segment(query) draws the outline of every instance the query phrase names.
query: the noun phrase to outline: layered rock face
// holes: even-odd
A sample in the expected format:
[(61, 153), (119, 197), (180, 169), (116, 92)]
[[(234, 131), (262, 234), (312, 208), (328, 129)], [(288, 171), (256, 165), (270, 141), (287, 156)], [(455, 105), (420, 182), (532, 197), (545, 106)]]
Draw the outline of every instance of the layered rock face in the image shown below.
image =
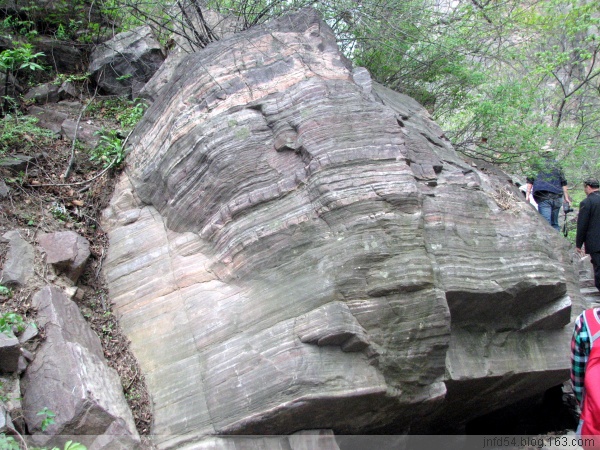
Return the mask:
[(372, 83), (365, 69), (353, 69), (338, 51), (333, 34), (311, 9), (258, 28), (250, 29), (183, 58), (171, 75), (162, 74), (155, 101), (134, 133), (128, 165), (103, 220), (111, 243), (104, 269), (112, 301), (144, 371), (155, 408), (154, 432), (161, 448), (175, 448), (210, 434), (287, 434), (306, 429), (331, 428), (337, 433), (398, 432), (439, 432), (457, 428), (475, 416), (537, 393), (568, 379), (571, 304), (578, 302), (567, 244), (509, 185), (507, 179), (493, 176), (460, 159), (426, 111), (412, 99)]

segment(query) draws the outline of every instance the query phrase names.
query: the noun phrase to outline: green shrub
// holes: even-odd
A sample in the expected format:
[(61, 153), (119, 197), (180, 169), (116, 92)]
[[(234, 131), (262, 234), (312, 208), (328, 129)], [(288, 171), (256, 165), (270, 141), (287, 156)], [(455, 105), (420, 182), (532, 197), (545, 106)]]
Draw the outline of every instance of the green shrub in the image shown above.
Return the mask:
[(119, 132), (116, 130), (107, 130), (103, 129), (96, 133), (100, 135), (100, 139), (98, 144), (95, 149), (92, 150), (90, 158), (91, 161), (99, 162), (105, 168), (111, 165), (118, 168), (124, 160), (125, 156), (125, 150), (123, 146), (123, 141), (119, 136)]
[(0, 436), (0, 449), (5, 450), (21, 450), (21, 449), (17, 441), (11, 436), (7, 436), (3, 433), (1, 433)]
[(30, 116), (7, 115), (0, 120), (0, 156), (12, 150), (17, 150), (21, 153), (25, 153), (34, 147), (33, 142), (36, 142), (38, 146), (49, 145), (54, 141), (55, 137), (54, 133), (49, 130), (41, 128), (37, 126), (38, 119)]
[(7, 312), (0, 316), (0, 332), (10, 337), (14, 337), (14, 328), (16, 328), (18, 332), (22, 332), (25, 328), (25, 323), (22, 316), (16, 313), (12, 312)]
[(89, 105), (86, 111), (86, 117), (101, 118), (113, 120), (117, 121), (122, 129), (126, 131), (131, 130), (139, 121), (142, 117), (147, 107), (146, 103), (141, 99), (129, 100), (123, 96), (117, 98), (105, 99), (97, 101)]

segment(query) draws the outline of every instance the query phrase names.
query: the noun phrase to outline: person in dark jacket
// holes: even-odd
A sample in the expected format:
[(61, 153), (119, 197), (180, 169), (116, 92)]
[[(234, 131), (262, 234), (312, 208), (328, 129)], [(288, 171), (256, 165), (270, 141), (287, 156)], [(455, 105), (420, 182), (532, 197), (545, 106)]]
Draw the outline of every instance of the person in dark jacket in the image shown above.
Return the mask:
[(600, 291), (600, 200), (599, 183), (598, 179), (591, 178), (584, 181), (584, 190), (587, 196), (580, 204), (579, 214), (577, 222), (576, 245), (577, 252), (582, 256), (589, 253), (594, 270), (596, 288)]
[(572, 203), (568, 193), (568, 184), (563, 172), (554, 159), (552, 158), (553, 150), (549, 148), (544, 148), (544, 160), (541, 168), (536, 176), (527, 178), (527, 183), (526, 200), (529, 201), (532, 195), (538, 206), (538, 211), (548, 222), (556, 230), (560, 231), (559, 218), (560, 211), (563, 203), (563, 196), (566, 203)]

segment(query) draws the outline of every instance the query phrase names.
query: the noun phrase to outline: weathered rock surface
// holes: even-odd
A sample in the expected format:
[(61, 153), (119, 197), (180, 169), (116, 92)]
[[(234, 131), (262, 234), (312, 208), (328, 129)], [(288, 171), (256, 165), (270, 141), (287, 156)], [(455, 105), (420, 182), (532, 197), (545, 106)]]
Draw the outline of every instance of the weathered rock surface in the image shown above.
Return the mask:
[(77, 117), (79, 112), (73, 111), (73, 102), (62, 101), (56, 104), (56, 109), (46, 106), (32, 106), (29, 110), (29, 114), (38, 119), (37, 125), (52, 131), (58, 136), (60, 136), (71, 141), (76, 138), (79, 142), (89, 148), (96, 148), (100, 138), (98, 133), (102, 128), (86, 121), (76, 120), (69, 115), (69, 111)]
[(413, 100), (372, 83), (365, 69), (353, 69), (338, 51), (332, 33), (311, 9), (300, 13), (228, 38), (182, 59), (175, 71), (161, 74), (161, 85), (152, 89), (155, 100), (132, 137), (128, 165), (103, 219), (111, 244), (104, 267), (112, 301), (143, 370), (154, 404), (154, 433), (161, 448), (173, 448), (210, 434), (288, 434), (300, 430), (328, 428), (338, 433), (395, 432), (435, 432), (458, 428), (471, 418), (556, 385), (568, 379), (571, 310), (581, 306), (567, 244), (529, 207), (505, 180), (463, 162), (422, 107)]
[(73, 84), (68, 82), (64, 82), (59, 85), (52, 83), (47, 83), (36, 86), (32, 88), (23, 96), (25, 100), (29, 100), (39, 104), (56, 103), (63, 99), (72, 98), (76, 98), (79, 96), (79, 92)]
[(83, 237), (77, 233), (72, 231), (63, 231), (65, 232), (43, 233), (38, 238), (38, 242), (45, 253), (46, 257), (46, 263), (54, 266), (58, 272), (63, 272), (69, 279), (75, 283), (83, 271), (90, 255), (89, 242)]
[(5, 407), (3, 406), (5, 405), (0, 404), (0, 433), (6, 433), (13, 430), (12, 429), (13, 427), (12, 420), (9, 413)]
[(19, 341), (15, 336), (8, 336), (4, 333), (0, 333), (0, 371), (7, 372), (17, 372), (18, 368), (19, 359), (21, 356)]
[(99, 136), (97, 133), (102, 129), (100, 127), (80, 122), (71, 119), (67, 119), (61, 123), (61, 133), (69, 140), (77, 139), (91, 148), (95, 148), (99, 141)]
[(1, 283), (8, 286), (13, 285), (23, 286), (34, 274), (34, 268), (35, 250), (33, 246), (21, 236), (20, 231), (13, 230), (6, 233), (2, 236), (2, 241), (8, 243), (8, 250), (2, 271), (0, 275)]
[(115, 371), (106, 364), (99, 339), (85, 321), (76, 304), (69, 300), (58, 287), (45, 287), (34, 296), (32, 303), (38, 310), (38, 324), (45, 329), (46, 338), (37, 350), (35, 357), (22, 378), (23, 411), (31, 433), (40, 434), (42, 417), (36, 413), (46, 407), (56, 413), (55, 424), (50, 425), (44, 434), (51, 435), (87, 435), (77, 440), (87, 445), (90, 438), (107, 433), (129, 436), (135, 441), (139, 441), (131, 413), (124, 398), (119, 378)]
[(143, 26), (126, 33), (121, 33), (114, 38), (99, 45), (91, 56), (89, 71), (106, 94), (125, 95), (135, 98), (143, 86), (154, 74), (163, 62), (164, 58), (160, 44), (152, 35), (151, 28)]
[(39, 85), (32, 88), (24, 95), (24, 99), (27, 100), (34, 101), (41, 104), (58, 102), (60, 99), (60, 93), (59, 95), (60, 86), (53, 83), (46, 83)]
[[(41, 59), (45, 65), (54, 68), (57, 73), (79, 73), (84, 72), (86, 68), (82, 65), (82, 61), (86, 59), (88, 51), (75, 47), (72, 43), (62, 41), (45, 36), (38, 36), (34, 43), (35, 50), (44, 53)], [(91, 13), (96, 9), (93, 5), (89, 5), (87, 10)], [(55, 14), (55, 20), (57, 19)]]

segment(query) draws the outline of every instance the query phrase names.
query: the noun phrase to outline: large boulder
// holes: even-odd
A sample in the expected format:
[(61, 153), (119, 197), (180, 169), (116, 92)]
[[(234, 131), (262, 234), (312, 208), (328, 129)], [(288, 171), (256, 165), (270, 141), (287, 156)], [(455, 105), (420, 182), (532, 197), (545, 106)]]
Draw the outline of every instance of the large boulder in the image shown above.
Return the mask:
[(337, 49), (333, 33), (314, 11), (309, 9), (207, 46), (203, 51), (186, 56), (154, 92), (154, 102), (132, 136), (128, 164), (102, 221), (111, 243), (103, 269), (120, 322), (141, 365), (154, 403), (154, 431), (160, 448), (178, 448), (182, 441), (217, 434), (287, 434), (302, 430), (328, 428), (340, 433), (456, 431), (472, 418), (553, 387), (568, 379), (570, 320), (581, 306), (567, 242), (524, 202), (507, 177), (491, 175), (462, 160), (427, 113), (416, 101), (372, 83), (365, 69), (353, 69)]
[(99, 45), (91, 54), (89, 71), (97, 83), (105, 93), (132, 97), (136, 97), (144, 85), (156, 72), (164, 60), (164, 56), (159, 42), (153, 37), (151, 29), (147, 26), (142, 26), (128, 32), (118, 34), (114, 38)]
[[(22, 379), (23, 411), (30, 433), (39, 435), (38, 442), (44, 444), (54, 435), (76, 435), (78, 441), (89, 445), (98, 435), (111, 434), (125, 436), (135, 442), (139, 441), (132, 415), (125, 400), (119, 377), (114, 369), (109, 368), (104, 358), (100, 340), (84, 319), (75, 303), (68, 299), (61, 289), (54, 287), (45, 287), (33, 296), (32, 304), (38, 311), (38, 324), (44, 328), (46, 338), (37, 350), (34, 359), (27, 369)], [(55, 422), (42, 432), (42, 415), (36, 414), (45, 408), (55, 413)]]
[[(34, 42), (35, 50), (44, 54), (41, 58), (45, 66), (48, 66), (58, 73), (80, 73), (85, 71), (82, 61), (87, 58), (88, 53), (85, 49), (79, 48), (71, 41), (62, 41), (46, 36), (38, 36)], [(88, 11), (93, 11), (93, 7), (88, 7)]]

